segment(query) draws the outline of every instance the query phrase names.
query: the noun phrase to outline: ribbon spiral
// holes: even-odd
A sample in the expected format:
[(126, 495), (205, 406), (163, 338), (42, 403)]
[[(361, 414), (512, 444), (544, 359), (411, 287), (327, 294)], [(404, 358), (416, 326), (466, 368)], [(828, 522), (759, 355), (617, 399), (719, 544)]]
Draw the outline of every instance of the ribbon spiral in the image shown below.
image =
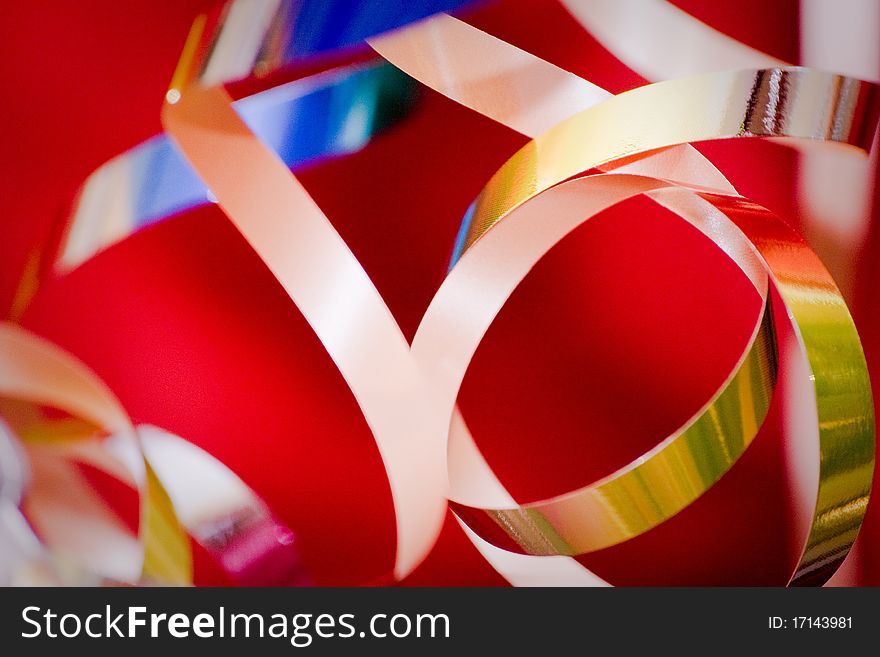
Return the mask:
[[(113, 244), (175, 212), (215, 201), (256, 252), (309, 323), (344, 378), (370, 426), (387, 471), (398, 533), (392, 578), (403, 579), (423, 561), (437, 541), (448, 503), (484, 557), (513, 584), (605, 583), (571, 558), (633, 539), (666, 521), (703, 495), (743, 456), (768, 414), (781, 369), (799, 357), (805, 411), (816, 420), (813, 435), (819, 456), (814, 510), (790, 584), (823, 584), (834, 574), (855, 541), (868, 503), (874, 467), (874, 415), (870, 381), (859, 337), (840, 290), (811, 248), (778, 215), (745, 198), (691, 143), (733, 139), (783, 139), (799, 148), (871, 148), (880, 102), (875, 83), (772, 61), (756, 68), (752, 55), (725, 41), (740, 69), (654, 82), (617, 96), (445, 13), (464, 2), (422, 0), (400, 10), (371, 11), (368, 3), (353, 3), (347, 32), (306, 1), (233, 0), (221, 9), (199, 17), (192, 28), (162, 109), (163, 134), (108, 163), (88, 178), (50, 272), (61, 276)], [(535, 264), (575, 228), (616, 204), (643, 195), (690, 224), (729, 258), (748, 281), (760, 311), (736, 365), (692, 418), (641, 457), (597, 482), (552, 498), (524, 503), (512, 499), (477, 447), (455, 403), (468, 366), (492, 321)], [(115, 527), (101, 549), (86, 541), (76, 552), (77, 568), (112, 581), (192, 582), (192, 540), (204, 547), (239, 584), (307, 583), (287, 528), (232, 471), (185, 440), (150, 427), (135, 427), (116, 397), (84, 363), (17, 325), (0, 326), (0, 394), (35, 405), (34, 422), (12, 421), (0, 449), (7, 464), (30, 433), (58, 433), (41, 407), (54, 407), (88, 423), (74, 438), (45, 440), (45, 472), (78, 480), (65, 458), (90, 463), (139, 491), (140, 520), (136, 529)], [(487, 182), (464, 216), (448, 270), (410, 343), (361, 265), (291, 170), (322, 156), (351, 153), (406, 116), (415, 103), (414, 80), (530, 138)], [(267, 75), (302, 57), (366, 41), (387, 63), (352, 64), (234, 101), (224, 84)], [(0, 471), (1, 516), (18, 518), (27, 463)], [(22, 563), (59, 562), (47, 522), (22, 551)], [(602, 21), (571, 0), (564, 4), (600, 37)], [(796, 339), (795, 354), (780, 347), (779, 326), (788, 323)], [(613, 4), (599, 2), (609, 23)]]

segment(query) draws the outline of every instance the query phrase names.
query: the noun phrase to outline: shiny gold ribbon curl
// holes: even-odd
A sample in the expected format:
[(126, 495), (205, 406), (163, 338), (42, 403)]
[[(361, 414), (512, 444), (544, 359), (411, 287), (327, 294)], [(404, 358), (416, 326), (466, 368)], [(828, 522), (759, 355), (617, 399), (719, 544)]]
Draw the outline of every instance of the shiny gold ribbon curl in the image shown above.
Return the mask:
[[(532, 200), (565, 187), (566, 179), (622, 158), (684, 143), (740, 137), (779, 137), (836, 142), (866, 149), (873, 135), (873, 125), (864, 118), (876, 102), (875, 85), (821, 72), (793, 68), (713, 74), (649, 85), (618, 96), (568, 119), (523, 147), (493, 177), (477, 199), (461, 257)], [(827, 271), (806, 244), (776, 216), (741, 198), (702, 193), (743, 231), (773, 278), (801, 340), (813, 376), (819, 425), (821, 464), (817, 501), (812, 526), (792, 582), (822, 581), (832, 574), (854, 541), (867, 504), (874, 461), (874, 420), (870, 383), (859, 339), (843, 298)], [(530, 554), (576, 555), (600, 549), (639, 535), (675, 514), (708, 489), (746, 448), (766, 413), (776, 357), (766, 354), (774, 339), (760, 330), (734, 375), (699, 416), (656, 449), (610, 477), (572, 493), (510, 509), (480, 509), (455, 503), (455, 510), (474, 532), (491, 542)]]
[[(876, 127), (877, 87), (851, 78), (798, 68), (724, 72), (648, 85), (614, 97), (587, 82), (444, 15), (369, 42), (388, 60), (446, 95), (534, 138), (495, 173), (469, 212), (460, 249), (410, 345), (362, 268), (307, 192), (235, 112), (222, 83), (252, 74), (259, 65), (262, 42), (246, 3), (236, 2), (216, 26), (201, 18), (195, 23), (162, 112), (164, 127), (228, 215), (291, 296), (339, 368), (364, 413), (386, 465), (397, 519), (396, 578), (411, 572), (432, 548), (443, 522), (447, 493), (457, 514), (477, 536), (504, 550), (531, 555), (578, 555), (630, 539), (667, 520), (704, 494), (742, 455), (767, 414), (780, 360), (771, 318), (789, 315), (810, 370), (818, 427), (820, 461), (815, 511), (792, 583), (823, 583), (847, 554), (864, 516), (874, 463), (874, 420), (869, 381), (859, 339), (838, 288), (809, 247), (776, 216), (740, 197), (722, 175), (687, 144), (707, 140), (754, 137), (835, 143), (866, 150)], [(526, 504), (514, 503), (482, 459), (454, 404), (472, 355), (500, 308), (535, 263), (578, 224), (621, 201), (643, 193), (673, 211), (716, 243), (750, 279), (762, 309), (737, 365), (704, 407), (683, 427), (633, 463), (599, 482), (562, 496)], [(268, 4), (257, 11), (268, 35), (279, 18)], [(187, 557), (162, 575), (178, 580), (189, 576)], [(178, 545), (179, 532), (165, 535), (168, 546)], [(777, 308), (770, 291), (775, 288), (783, 304)]]
[[(397, 576), (405, 574), (424, 556), (438, 530), (441, 507), (435, 503), (439, 431), (452, 423), (456, 393), (473, 352), (501, 305), (537, 259), (572, 227), (554, 229), (524, 220), (530, 205), (541, 203), (544, 216), (564, 216), (569, 186), (581, 185), (580, 202), (599, 192), (590, 213), (577, 203), (568, 208), (584, 217), (638, 193), (656, 193), (670, 208), (704, 229), (749, 275), (766, 305), (767, 291), (753, 265), (756, 259), (774, 282), (799, 335), (814, 377), (821, 460), (816, 508), (807, 541), (792, 582), (824, 581), (841, 561), (855, 538), (867, 501), (873, 464), (873, 411), (863, 355), (852, 321), (836, 286), (811, 251), (772, 214), (741, 199), (710, 165), (700, 175), (688, 176), (687, 167), (662, 165), (662, 150), (693, 142), (738, 137), (774, 137), (836, 142), (866, 149), (874, 132), (876, 88), (858, 80), (796, 68), (721, 73), (649, 85), (599, 103), (566, 73), (565, 84), (576, 90), (554, 105), (564, 120), (528, 143), (494, 175), (474, 204), (460, 255), (427, 311), (410, 351), (382, 301), (329, 223), (304, 190), (236, 116), (208, 58), (199, 62), (195, 45), (181, 63), (163, 117), (166, 128), (232, 220), (291, 295), (335, 361), (366, 415), (388, 469), (398, 525)], [(538, 555), (575, 555), (598, 549), (644, 533), (697, 499), (730, 468), (754, 437), (768, 410), (778, 358), (769, 318), (760, 319), (738, 365), (704, 409), (679, 432), (623, 470), (591, 486), (557, 498), (508, 508), (473, 504), (453, 491), (454, 508), (476, 534), (500, 547)], [(479, 87), (432, 75), (431, 48), (418, 35), (424, 24), (370, 42), (386, 58), (438, 89), (467, 105), (502, 117), (510, 104), (499, 107)], [(329, 309), (342, 303), (358, 309), (362, 332), (341, 337)], [(349, 282), (347, 302), (313, 279), (319, 268)], [(707, 204), (733, 223), (746, 243), (716, 234)], [(603, 179), (565, 181), (595, 168), (614, 169), (624, 158), (628, 162)], [(625, 175), (653, 170), (672, 180)], [(688, 199), (662, 190), (677, 186), (690, 190)], [(490, 244), (496, 236), (508, 248), (493, 255)], [(439, 29), (462, 29), (444, 16)], [(532, 116), (521, 123), (531, 130), (542, 124)], [(220, 161), (217, 154), (235, 150), (235, 160)], [(569, 108), (586, 109), (564, 119), (567, 97)], [(519, 51), (516, 64), (536, 64)], [(391, 384), (375, 385), (381, 369)], [(450, 459), (450, 476), (455, 480), (458, 460)], [(207, 42), (198, 24), (193, 39)], [(501, 231), (517, 215), (519, 227)], [(480, 65), (457, 59), (459, 69)], [(509, 116), (522, 121), (521, 104)], [(462, 329), (462, 306), (471, 313)], [(458, 442), (470, 440), (465, 430), (458, 433)], [(504, 270), (503, 261), (521, 263)]]

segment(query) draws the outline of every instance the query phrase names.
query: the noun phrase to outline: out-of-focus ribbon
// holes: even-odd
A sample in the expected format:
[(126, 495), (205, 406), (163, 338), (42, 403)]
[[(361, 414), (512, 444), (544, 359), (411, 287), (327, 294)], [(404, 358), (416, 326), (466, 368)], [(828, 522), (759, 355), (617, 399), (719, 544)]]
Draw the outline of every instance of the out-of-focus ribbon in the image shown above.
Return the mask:
[[(71, 562), (103, 577), (123, 582), (158, 581), (169, 583), (188, 583), (192, 577), (189, 548), (167, 496), (143, 456), (134, 427), (118, 400), (88, 367), (57, 346), (17, 326), (3, 323), (0, 327), (0, 394), (5, 397), (60, 409), (85, 420), (114, 437), (100, 445), (88, 440), (58, 441), (50, 451), (41, 446), (31, 454), (36, 466), (44, 462), (59, 481), (54, 482), (57, 490), (66, 485), (63, 495), (75, 502), (77, 492), (83, 497), (92, 495), (77, 469), (76, 462), (91, 464), (139, 491), (140, 518), (137, 536), (132, 536), (121, 522), (114, 519), (111, 512), (68, 516), (70, 509), (61, 507), (37, 532), (52, 534), (52, 549), (62, 554), (73, 548), (76, 555), (70, 557)], [(25, 540), (27, 523), (20, 521), (17, 529), (19, 540)]]
[[(277, 276), (320, 337), (350, 385), (373, 430), (388, 468), (398, 521), (398, 576), (411, 568), (414, 540), (422, 557), (426, 527), (437, 526), (437, 505), (412, 512), (412, 472), (421, 472), (421, 498), (429, 501), (430, 482), (438, 482), (433, 422), (448, 426), (457, 385), (449, 383), (453, 323), (429, 311), (413, 345), (413, 354), (420, 367), (414, 373), (404, 342), (389, 313), (326, 219), (291, 176), (231, 111), (229, 97), (206, 81), (210, 63), (184, 62), (164, 117), (167, 129), (216, 195), (223, 208)], [(866, 147), (874, 125), (861, 123), (871, 100), (868, 85), (836, 77), (779, 69), (683, 80), (630, 92), (571, 118), (525, 147), (490, 183), (469, 214), (461, 247), (465, 250), (510, 211), (570, 177), (623, 158), (692, 141), (739, 136), (767, 136), (827, 139)], [(535, 554), (581, 554), (633, 537), (671, 516), (698, 497), (730, 467), (755, 434), (768, 408), (775, 359), (766, 355), (772, 340), (756, 329), (754, 345), (705, 413), (659, 449), (604, 485), (523, 509), (488, 511), (511, 540), (474, 522), (470, 529), (483, 529), (485, 538)], [(822, 473), (814, 522), (795, 580), (821, 579), (844, 557), (865, 507), (873, 462), (873, 419), (863, 358), (846, 310), (835, 334), (850, 357), (843, 367), (852, 408), (843, 410), (846, 429), (819, 434), (824, 452), (858, 444), (846, 491), (829, 494), (829, 472)], [(507, 113), (527, 125), (526, 93), (496, 95), (505, 84), (495, 60), (477, 47), (465, 53), (443, 35), (443, 26), (456, 24), (441, 16), (406, 32), (372, 41), (387, 58), (433, 86), (478, 99), (469, 105)], [(348, 307), (359, 308), (358, 323), (336, 314), (342, 302), (310, 275), (321, 266), (347, 281)], [(469, 290), (457, 288), (458, 304), (446, 308), (457, 325), (480, 326), (473, 307), (492, 308), (492, 303), (474, 303), (474, 276)], [(816, 289), (830, 284), (806, 257), (803, 273), (768, 264), (772, 274), (800, 279), (811, 273)], [(497, 67), (487, 86), (449, 73), (457, 62), (458, 68)], [(251, 174), (245, 183), (212, 154), (234, 147), (238, 153), (237, 166)], [(557, 76), (565, 83), (558, 98), (590, 102), (598, 93), (581, 94), (569, 76)], [(420, 74), (431, 54), (427, 42), (443, 53), (456, 53), (432, 69), (437, 78)], [(472, 353), (482, 334), (471, 334), (455, 348)], [(401, 39), (410, 44), (411, 59), (389, 54)], [(498, 286), (500, 263), (480, 273)], [(396, 385), (384, 384), (378, 392), (375, 380), (381, 368)], [(827, 399), (818, 395), (820, 424), (828, 412)], [(437, 297), (444, 297), (455, 277), (455, 267)], [(793, 305), (796, 297), (783, 285), (782, 300)], [(341, 332), (343, 323), (360, 328), (357, 335)], [(706, 187), (705, 176), (684, 181)], [(838, 519), (838, 529), (828, 531), (829, 517)], [(432, 333), (433, 321), (444, 328), (442, 336)], [(465, 322), (460, 306), (473, 309)], [(832, 286), (835, 304), (843, 304)], [(673, 488), (661, 494), (663, 481)], [(713, 422), (725, 428), (712, 433)], [(830, 396), (839, 404), (839, 389)], [(761, 243), (758, 231), (750, 241)], [(430, 367), (436, 358), (443, 368)]]
[[(255, 21), (267, 26), (265, 35), (287, 20), (286, 3), (271, 6), (239, 0), (230, 5), (227, 19), (210, 26), (207, 16), (195, 22), (161, 116), (167, 131), (215, 197), (223, 210), (278, 279), (321, 340), (353, 392), (375, 436), (388, 473), (396, 515), (397, 547), (394, 574), (400, 578), (416, 567), (432, 547), (445, 515), (445, 446), (422, 434), (430, 403), (404, 337), (371, 281), (331, 224), (277, 155), (250, 129), (232, 105), (232, 99), (220, 83), (247, 74), (259, 59), (264, 37), (248, 40), (241, 35), (253, 29)], [(226, 52), (224, 43), (248, 45)]]
[[(415, 96), (414, 82), (388, 64), (368, 64), (353, 65), (282, 85), (236, 101), (234, 105), (248, 126), (281, 157), (288, 167), (295, 168), (323, 158), (342, 155), (360, 149), (375, 135), (405, 115)], [(90, 176), (80, 191), (62, 247), (53, 268), (56, 274), (66, 273), (100, 251), (138, 231), (172, 215), (212, 202), (208, 189), (165, 135), (159, 135), (104, 164)]]
[[(779, 365), (792, 356), (779, 350), (773, 322), (791, 320), (807, 370), (801, 381), (804, 414), (814, 421), (817, 460), (816, 503), (792, 583), (823, 583), (835, 570), (855, 540), (867, 502), (874, 462), (874, 422), (870, 386), (859, 340), (840, 293), (814, 253), (773, 214), (739, 196), (722, 174), (688, 144), (705, 140), (756, 137), (835, 142), (866, 150), (877, 121), (877, 87), (855, 79), (791, 67), (725, 72), (649, 85), (614, 97), (598, 87), (444, 14), (374, 39), (374, 34), (448, 7), (419, 2), (399, 15), (374, 17), (333, 45), (349, 45), (365, 39), (391, 63), (452, 99), (534, 138), (493, 176), (464, 219), (451, 266), (410, 345), (362, 267), (288, 167), (318, 154), (347, 151), (331, 139), (305, 157), (274, 152), (280, 144), (247, 119), (247, 104), (236, 105), (222, 84), (277, 68), (298, 54), (323, 48), (298, 44), (296, 36), (316, 6), (279, 1), (234, 0), (220, 12), (200, 17), (194, 25), (161, 113), (166, 132), (194, 173), (180, 198), (163, 191), (147, 210), (124, 208), (122, 225), (102, 233), (111, 205), (93, 205), (84, 193), (65, 256), (71, 266), (169, 209), (202, 203), (207, 189), (296, 303), (347, 381), (374, 435), (388, 473), (398, 528), (394, 577), (404, 577), (426, 557), (439, 533), (448, 498), (483, 554), (513, 583), (601, 582), (566, 556), (597, 550), (644, 533), (692, 503), (729, 470), (752, 441), (768, 410)], [(501, 307), (534, 264), (576, 226), (607, 208), (636, 195), (646, 195), (697, 228), (734, 261), (753, 286), (756, 324), (737, 364), (700, 411), (678, 431), (628, 466), (593, 484), (557, 498), (522, 504), (513, 500), (482, 457), (455, 406), (458, 389), (477, 346)], [(197, 514), (193, 494), (167, 474), (166, 488), (192, 534)], [(341, 110), (334, 127), (356, 125), (359, 145), (365, 137), (354, 104)], [(349, 10), (368, 17), (367, 3), (355, 3)], [(145, 149), (172, 151), (160, 140)], [(234, 475), (226, 471), (217, 481), (234, 482)], [(91, 228), (80, 216), (98, 216)], [(367, 67), (354, 76), (386, 70)]]
[[(7, 323), (0, 325), (0, 395), (8, 415), (17, 421), (21, 442), (14, 438), (10, 429), (0, 426), (0, 540), (5, 548), (0, 583), (52, 583), (61, 584), (130, 583), (191, 584), (193, 571), (190, 536), (213, 557), (232, 582), (244, 585), (303, 584), (310, 581), (292, 539), (292, 533), (238, 477), (217, 460), (179, 437), (149, 426), (134, 427), (120, 403), (96, 374), (66, 351), (20, 327)], [(115, 511), (102, 486), (85, 477), (82, 466), (92, 468), (138, 492), (140, 511), (138, 526), (133, 531)], [(43, 407), (67, 411), (72, 419), (53, 419), (42, 412)]]
[[(143, 426), (135, 433), (126, 417), (125, 430), (99, 423), (99, 429), (133, 438), (132, 446), (147, 453), (145, 489), (151, 493), (142, 506), (141, 536), (147, 551), (144, 576), (168, 583), (187, 583), (191, 576), (189, 549), (176, 523), (177, 539), (169, 535), (157, 543), (150, 539), (149, 526), (143, 519), (155, 517), (155, 498), (165, 500), (166, 487), (188, 532), (212, 554), (233, 581), (243, 584), (301, 584), (310, 581), (292, 546), (292, 534), (234, 474), (206, 453), (169, 434)], [(391, 65), (366, 63), (348, 66), (291, 83), (235, 102), (249, 129), (272, 146), (287, 166), (295, 167), (321, 158), (353, 152), (406, 113), (414, 98), (414, 82)], [(211, 49), (211, 70), (205, 74), (231, 80), (255, 71), (259, 76), (304, 56), (361, 43), (365, 37), (462, 4), (462, 0), (430, 0), (378, 11), (367, 2), (326, 13), (327, 3), (240, 0), (213, 14), (216, 41), (203, 45)], [(99, 251), (170, 214), (216, 200), (165, 136), (159, 136), (102, 166), (83, 186), (57, 258), (48, 275), (64, 274)], [(11, 368), (7, 397), (29, 398), (23, 383), (41, 369), (40, 361), (26, 350), (16, 360), (22, 371)], [(11, 325), (5, 326), (27, 346), (40, 345), (52, 350), (57, 361), (76, 362), (72, 356)], [(179, 549), (163, 570), (150, 566), (156, 546)], [(79, 365), (81, 385), (94, 388), (104, 387), (98, 378)], [(72, 410), (47, 385), (48, 405)], [(201, 474), (197, 489), (186, 485), (193, 472)], [(34, 289), (19, 290), (19, 306)], [(149, 462), (156, 464), (164, 488), (151, 471)], [(42, 433), (57, 435), (58, 425), (43, 429)], [(122, 581), (138, 581), (139, 577), (127, 572)], [(84, 550), (97, 563), (101, 555)], [(195, 30), (209, 18), (203, 15)], [(167, 101), (175, 101), (173, 88)], [(0, 349), (14, 349), (6, 343)]]

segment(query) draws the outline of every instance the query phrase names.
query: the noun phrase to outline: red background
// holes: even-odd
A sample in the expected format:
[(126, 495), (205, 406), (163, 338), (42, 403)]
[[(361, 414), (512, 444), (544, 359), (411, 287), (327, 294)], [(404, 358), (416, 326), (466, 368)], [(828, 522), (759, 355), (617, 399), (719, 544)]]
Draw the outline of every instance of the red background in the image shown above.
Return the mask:
[[(136, 421), (157, 424), (200, 445), (232, 467), (295, 531), (305, 558), (320, 584), (379, 582), (392, 565), (395, 535), (389, 490), (370, 432), (342, 378), (289, 298), (219, 210), (211, 206), (176, 217), (106, 251), (65, 278), (45, 281), (21, 321), (84, 359), (110, 384)], [(642, 453), (692, 415), (722, 381), (742, 349), (758, 312), (734, 266), (692, 229), (645, 201), (636, 199), (580, 228), (541, 262), (503, 310), (476, 354), (459, 403), (476, 438), (498, 475), (519, 500), (536, 499), (588, 483)], [(79, 184), (102, 162), (160, 131), (159, 108), (190, 22), (207, 1), (38, 1), (2, 4), (4, 56), (0, 64), (0, 92), (5, 120), (0, 201), (0, 309), (9, 307), (26, 258), (56, 231)], [(525, 139), (425, 89), (414, 114), (356, 155), (315, 166), (299, 176), (361, 261), (410, 338), (441, 279), (463, 211), (490, 176)], [(582, 559), (599, 574), (619, 584), (784, 584), (792, 553), (777, 418), (773, 415), (741, 462), (701, 500), (666, 524), (624, 545)], [(645, 82), (606, 52), (552, 0), (489, 3), (467, 18), (471, 23), (617, 93)], [(781, 145), (746, 140), (700, 146), (742, 193), (798, 223), (794, 195), (795, 154)], [(797, 62), (797, 2), (748, 0), (734, 4), (689, 1), (676, 3), (717, 28), (781, 59)], [(502, 583), (449, 518), (436, 550), (407, 583), (476, 585)], [(854, 308), (868, 354), (878, 372), (877, 303)], [(199, 582), (218, 582), (216, 573), (200, 560)], [(880, 583), (877, 571), (863, 573), (863, 581)]]

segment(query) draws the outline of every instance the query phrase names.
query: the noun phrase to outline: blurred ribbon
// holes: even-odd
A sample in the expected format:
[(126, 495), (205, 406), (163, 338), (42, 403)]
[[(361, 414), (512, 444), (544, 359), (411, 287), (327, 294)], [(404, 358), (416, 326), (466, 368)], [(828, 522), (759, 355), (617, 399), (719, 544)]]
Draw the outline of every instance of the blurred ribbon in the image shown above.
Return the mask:
[[(766, 416), (779, 368), (793, 355), (778, 346), (774, 322), (791, 321), (804, 367), (802, 409), (814, 426), (817, 459), (814, 507), (792, 584), (821, 584), (831, 576), (855, 540), (867, 503), (874, 463), (874, 420), (870, 386), (859, 340), (841, 294), (815, 254), (777, 216), (739, 196), (724, 176), (688, 143), (746, 137), (836, 142), (867, 151), (877, 123), (877, 87), (839, 75), (786, 67), (716, 73), (648, 85), (617, 96), (444, 14), (380, 37), (374, 35), (460, 3), (416, 3), (380, 12), (362, 2), (346, 6), (353, 31), (329, 30), (340, 37), (328, 45), (304, 27), (331, 17), (309, 2), (233, 0), (220, 12), (201, 16), (193, 26), (161, 114), (167, 134), (108, 165), (87, 184), (60, 261), (63, 270), (165, 214), (206, 202), (209, 192), (290, 295), (345, 378), (374, 435), (389, 477), (398, 530), (394, 577), (405, 577), (427, 556), (440, 530), (448, 500), (482, 553), (512, 583), (603, 583), (568, 557), (635, 538), (684, 509), (724, 475), (748, 447)], [(482, 457), (454, 403), (469, 363), (491, 321), (532, 266), (573, 228), (604, 210), (636, 195), (646, 195), (698, 229), (732, 259), (754, 287), (755, 328), (737, 364), (695, 417), (641, 458), (596, 483), (555, 498), (522, 504), (512, 499)], [(365, 40), (393, 65), (444, 95), (533, 138), (493, 176), (465, 216), (450, 267), (410, 346), (374, 285), (329, 221), (289, 169), (314, 157), (352, 151), (388, 122), (375, 120), (384, 99), (399, 110), (407, 83), (383, 66), (360, 67), (299, 83), (294, 102), (337, 97), (339, 112), (329, 112), (322, 144), (284, 152), (290, 136), (259, 129), (249, 100), (235, 103), (223, 84), (254, 75), (264, 75), (304, 54)], [(153, 449), (204, 465), (209, 490), (238, 489), (231, 507), (251, 508), (252, 526), (284, 543), (286, 534), (273, 525), (272, 515), (224, 465), (160, 434)], [(170, 468), (156, 468), (188, 531), (208, 544), (197, 497)], [(289, 565), (255, 569), (250, 581), (291, 581), (299, 572)], [(248, 569), (219, 547), (214, 552), (231, 574)], [(133, 181), (135, 194), (114, 198), (113, 189), (120, 179)], [(300, 123), (290, 103), (270, 97), (280, 113)], [(131, 431), (127, 419), (116, 428), (102, 423), (109, 431)], [(165, 186), (160, 171), (184, 183)], [(161, 187), (145, 193), (144, 180)], [(9, 391), (22, 393), (13, 379)]]
[[(323, 158), (341, 155), (359, 150), (375, 135), (401, 118), (412, 104), (415, 91), (413, 82), (392, 66), (379, 64), (356, 64), (285, 84), (237, 101), (233, 104), (248, 126), (281, 157), (288, 167), (296, 168)], [(90, 176), (80, 191), (65, 240), (54, 267), (57, 274), (65, 273), (104, 249), (136, 232), (172, 215), (212, 202), (208, 189), (165, 135), (160, 135), (109, 161)]]
[[(170, 583), (185, 583), (191, 580), (189, 549), (168, 499), (143, 455), (134, 427), (118, 400), (88, 367), (57, 346), (17, 326), (3, 323), (0, 327), (0, 393), (3, 397), (61, 409), (114, 436), (96, 444), (88, 432), (83, 439), (59, 440), (50, 434), (48, 445), (37, 445), (30, 453), (34, 468), (43, 464), (56, 480), (50, 495), (61, 495), (54, 511), (50, 500), (49, 517), (44, 517), (40, 532), (50, 535), (51, 549), (62, 554), (72, 550), (71, 560), (85, 570), (113, 580), (135, 583), (142, 579)], [(86, 499), (95, 495), (77, 467), (77, 463), (91, 464), (127, 485), (135, 487), (139, 493), (140, 521), (135, 538), (109, 509), (102, 511), (102, 503), (92, 504)], [(22, 521), (17, 531), (21, 541), (28, 524)], [(21, 429), (42, 434), (38, 427), (24, 425)], [(19, 504), (24, 496), (22, 491), (16, 494)]]
[[(151, 492), (142, 506), (141, 537), (147, 551), (144, 577), (168, 583), (191, 581), (191, 556), (178, 527), (176, 540), (169, 535), (157, 542), (150, 538), (148, 519), (155, 516), (157, 500), (166, 500), (162, 508), (169, 511), (165, 490), (170, 494), (188, 532), (211, 553), (235, 583), (246, 584), (301, 584), (309, 581), (293, 545), (293, 535), (237, 477), (216, 459), (173, 435), (148, 427), (132, 428), (127, 419), (117, 426), (96, 423), (101, 430), (131, 437), (138, 451), (145, 450), (163, 480), (161, 485), (145, 459), (147, 482), (140, 487)], [(249, 129), (272, 146), (287, 166), (294, 167), (359, 149), (373, 136), (404, 116), (414, 101), (414, 83), (392, 66), (371, 64), (351, 65), (290, 83), (235, 102)], [(302, 57), (361, 43), (364, 36), (402, 25), (436, 11), (456, 8), (463, 0), (432, 0), (378, 11), (367, 2), (355, 7), (349, 4), (326, 13), (327, 3), (246, 0), (232, 3), (215, 13), (216, 41), (211, 44), (211, 75), (263, 74)], [(171, 214), (216, 200), (165, 136), (158, 136), (107, 163), (91, 176), (81, 191), (54, 266), (45, 275), (63, 274), (107, 247)], [(9, 368), (8, 398), (29, 398), (23, 383), (42, 368), (39, 360), (27, 351), (13, 359), (22, 369)], [(73, 356), (11, 325), (7, 326), (23, 344), (52, 349), (54, 360), (74, 362)], [(150, 568), (156, 546), (178, 551), (166, 561), (171, 570)], [(79, 384), (94, 388), (105, 387), (95, 375), (79, 365)], [(52, 384), (47, 384), (47, 405), (68, 409), (65, 398), (55, 398)], [(198, 488), (186, 485), (193, 470), (201, 474)], [(35, 292), (33, 285), (19, 294), (19, 307)], [(58, 436), (57, 423), (38, 432)], [(126, 572), (125, 582), (139, 579)], [(167, 101), (175, 101), (172, 88)], [(90, 496), (87, 486), (79, 492)], [(15, 347), (3, 344), (0, 351)], [(203, 15), (195, 29), (207, 19)]]

